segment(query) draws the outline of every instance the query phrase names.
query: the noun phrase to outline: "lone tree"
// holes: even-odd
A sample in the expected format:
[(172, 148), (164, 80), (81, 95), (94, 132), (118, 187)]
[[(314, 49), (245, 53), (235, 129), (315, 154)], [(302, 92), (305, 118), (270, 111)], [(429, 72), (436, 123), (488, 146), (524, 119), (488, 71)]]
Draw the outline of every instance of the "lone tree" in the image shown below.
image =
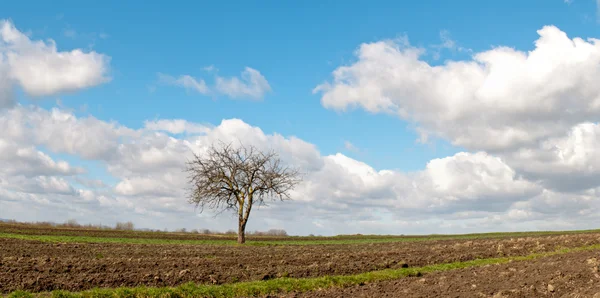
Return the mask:
[(285, 200), (290, 199), (290, 191), (301, 181), (300, 170), (283, 165), (278, 155), (273, 151), (263, 152), (252, 146), (234, 146), (222, 143), (218, 146), (212, 145), (204, 155), (194, 154), (194, 158), (188, 162), (186, 170), (189, 174), (189, 182), (192, 186), (189, 195), (189, 203), (194, 204), (199, 207), (201, 212), (206, 208), (216, 210), (220, 213), (225, 211), (232, 210), (238, 214), (238, 243), (245, 243), (245, 229), (253, 205), (266, 205), (266, 201)]

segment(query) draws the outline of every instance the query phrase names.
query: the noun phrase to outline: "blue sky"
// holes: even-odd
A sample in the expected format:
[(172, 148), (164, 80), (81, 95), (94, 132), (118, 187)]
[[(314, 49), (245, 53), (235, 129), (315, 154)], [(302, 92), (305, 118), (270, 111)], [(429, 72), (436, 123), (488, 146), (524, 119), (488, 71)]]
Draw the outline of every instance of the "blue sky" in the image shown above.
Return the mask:
[[(141, 127), (144, 120), (156, 118), (180, 118), (216, 124), (225, 118), (239, 118), (268, 132), (295, 135), (316, 144), (325, 154), (344, 150), (344, 141), (349, 141), (365, 152), (359, 157), (378, 168), (391, 167), (411, 171), (421, 169), (430, 158), (446, 156), (457, 151), (441, 140), (432, 146), (415, 144), (416, 137), (411, 128), (397, 118), (371, 114), (358, 110), (342, 114), (321, 108), (319, 95), (311, 92), (314, 87), (330, 77), (332, 69), (355, 60), (353, 53), (361, 43), (407, 35), (412, 44), (426, 48), (440, 43), (440, 31), (447, 30), (459, 46), (483, 51), (495, 45), (507, 44), (523, 50), (531, 49), (536, 30), (547, 24), (554, 24), (574, 35), (591, 36), (599, 30), (595, 21), (596, 5), (591, 1), (575, 1), (568, 5), (561, 1), (463, 1), (452, 3), (445, 1), (376, 1), (369, 5), (362, 1), (318, 1), (301, 2), (285, 1), (224, 1), (202, 2), (182, 1), (175, 5), (165, 5), (161, 1), (95, 2), (54, 1), (45, 3), (21, 1), (6, 4), (1, 15), (38, 38), (53, 38), (60, 49), (88, 48), (111, 55), (111, 82), (80, 93), (60, 96), (64, 105), (76, 109), (86, 104), (88, 112), (101, 119), (117, 121), (131, 127)], [(211, 65), (218, 68), (220, 75), (235, 76), (247, 66), (258, 69), (268, 80), (273, 89), (261, 102), (242, 100), (229, 100), (220, 96), (205, 96), (180, 89), (157, 84), (157, 73), (184, 74), (213, 79), (203, 68)], [(463, 59), (463, 55), (442, 49), (439, 64), (445, 59)], [(48, 106), (55, 103), (49, 100), (42, 103)], [(73, 31), (76, 37), (66, 36)]]
[[(534, 49), (541, 27), (552, 25), (567, 33), (569, 37), (600, 37), (597, 2), (593, 0), (469, 1), (425, 1), (175, 1), (80, 1), (12, 1), (3, 5), (0, 19), (7, 20), (32, 40), (43, 41), (54, 39), (58, 52), (79, 49), (86, 53), (93, 51), (110, 57), (106, 76), (111, 79), (88, 87), (34, 96), (18, 88), (16, 100), (24, 107), (34, 105), (46, 111), (56, 108), (84, 119), (91, 117), (132, 129), (143, 129), (146, 122), (163, 119), (182, 119), (202, 125), (218, 126), (222, 120), (236, 118), (251, 126), (260, 128), (267, 135), (280, 134), (288, 138), (294, 136), (315, 146), (323, 157), (338, 153), (364, 163), (376, 170), (394, 170), (408, 176), (420, 176), (431, 160), (455, 156), (460, 152), (484, 152), (503, 159), (518, 176), (531, 176), (535, 169), (521, 169), (507, 161), (517, 160), (515, 150), (491, 146), (476, 146), (468, 137), (440, 129), (455, 122), (438, 123), (416, 112), (410, 117), (399, 117), (388, 110), (369, 111), (366, 97), (360, 102), (340, 108), (329, 108), (322, 102), (326, 92), (312, 92), (316, 87), (326, 82), (333, 82), (334, 72), (341, 67), (359, 65), (357, 54), (361, 45), (407, 37), (411, 47), (425, 49), (419, 60), (431, 66), (444, 66), (447, 61), (472, 61), (474, 54), (505, 46), (525, 53)], [(267, 80), (269, 89), (256, 98), (245, 96), (234, 98), (221, 91), (204, 94), (165, 80), (164, 75), (175, 80), (184, 74), (203, 81), (215, 91), (216, 78), (239, 78), (246, 67), (256, 70)], [(111, 161), (84, 157), (68, 150), (37, 143), (32, 145), (55, 160), (63, 160), (86, 169), (86, 178), (103, 180), (112, 187), (127, 178), (125, 173), (111, 174)], [(430, 137), (426, 143), (419, 142), (419, 126), (440, 137)], [(380, 88), (395, 101), (397, 87), (389, 86)], [(595, 115), (581, 117), (581, 122), (597, 122)], [(570, 123), (560, 132), (564, 135), (578, 123)]]

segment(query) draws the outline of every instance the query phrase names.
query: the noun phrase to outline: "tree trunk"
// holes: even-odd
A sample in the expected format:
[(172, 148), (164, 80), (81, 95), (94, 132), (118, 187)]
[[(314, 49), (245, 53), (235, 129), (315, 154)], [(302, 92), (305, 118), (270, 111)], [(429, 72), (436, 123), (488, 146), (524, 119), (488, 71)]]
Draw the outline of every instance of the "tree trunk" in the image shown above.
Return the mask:
[(238, 244), (244, 244), (245, 242), (245, 229), (246, 223), (242, 220), (240, 220), (238, 227), (238, 238), (237, 240)]

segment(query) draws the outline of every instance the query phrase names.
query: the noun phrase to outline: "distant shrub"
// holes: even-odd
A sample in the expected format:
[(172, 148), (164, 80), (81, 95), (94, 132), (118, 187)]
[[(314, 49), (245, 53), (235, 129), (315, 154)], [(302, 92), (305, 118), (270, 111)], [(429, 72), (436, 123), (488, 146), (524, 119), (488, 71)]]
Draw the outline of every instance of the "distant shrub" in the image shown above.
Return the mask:
[(118, 230), (125, 230), (130, 231), (134, 230), (134, 224), (131, 222), (117, 222), (115, 226), (115, 229)]
[(43, 227), (53, 227), (58, 225), (56, 223), (48, 222), (37, 222), (32, 224), (38, 226)]
[(73, 228), (77, 228), (82, 226), (74, 219), (70, 219), (64, 223), (63, 226)]
[(256, 231), (248, 233), (249, 235), (260, 236), (288, 236), (287, 232), (285, 230), (281, 229), (271, 229), (265, 232), (263, 231)]
[(224, 233), (227, 235), (233, 235), (238, 234), (233, 230), (229, 230)]
[(285, 230), (281, 229), (271, 229), (267, 231), (267, 235), (272, 236), (288, 236), (288, 234)]
[(112, 228), (108, 226), (104, 226), (101, 224), (93, 224), (89, 223), (91, 224), (82, 225), (81, 227), (87, 229), (95, 229), (99, 230), (104, 229), (110, 229)]

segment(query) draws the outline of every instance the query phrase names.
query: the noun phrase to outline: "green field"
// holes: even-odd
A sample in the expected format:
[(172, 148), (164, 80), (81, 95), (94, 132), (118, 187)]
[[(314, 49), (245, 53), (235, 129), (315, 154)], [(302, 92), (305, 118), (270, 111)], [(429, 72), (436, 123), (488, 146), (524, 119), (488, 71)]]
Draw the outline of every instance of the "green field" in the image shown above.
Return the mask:
[[(482, 233), (472, 234), (442, 235), (399, 236), (389, 235), (344, 235), (329, 237), (323, 237), (315, 236), (311, 237), (303, 236), (272, 237), (266, 236), (250, 238), (245, 245), (257, 246), (268, 245), (339, 245), (406, 242), (448, 240), (466, 240), (523, 237), (530, 237), (595, 233), (600, 233), (600, 230), (579, 230), (575, 231), (549, 231)], [(235, 238), (220, 235), (208, 236), (197, 236), (195, 240), (193, 235), (185, 235), (185, 239), (173, 239), (165, 237), (165, 233), (141, 232), (122, 232), (103, 235), (86, 236), (86, 230), (40, 230), (30, 234), (27, 230), (9, 229), (0, 230), (0, 238), (8, 238), (49, 242), (76, 243), (106, 243), (139, 244), (163, 244), (170, 245), (174, 244), (189, 245), (237, 245)], [(115, 235), (120, 235), (120, 237), (110, 237)]]

